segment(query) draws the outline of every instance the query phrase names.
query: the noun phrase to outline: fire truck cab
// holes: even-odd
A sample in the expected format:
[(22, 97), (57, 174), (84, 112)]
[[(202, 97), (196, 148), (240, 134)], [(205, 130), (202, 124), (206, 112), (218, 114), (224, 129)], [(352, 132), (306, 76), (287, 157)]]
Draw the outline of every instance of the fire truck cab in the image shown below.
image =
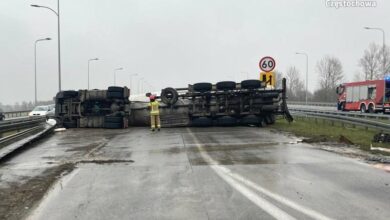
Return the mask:
[(336, 92), (339, 95), (338, 100), (338, 110), (343, 111), (360, 111), (363, 113), (373, 113), (377, 112), (390, 113), (390, 77), (388, 77), (383, 80), (370, 80), (358, 82), (344, 83), (337, 87)]

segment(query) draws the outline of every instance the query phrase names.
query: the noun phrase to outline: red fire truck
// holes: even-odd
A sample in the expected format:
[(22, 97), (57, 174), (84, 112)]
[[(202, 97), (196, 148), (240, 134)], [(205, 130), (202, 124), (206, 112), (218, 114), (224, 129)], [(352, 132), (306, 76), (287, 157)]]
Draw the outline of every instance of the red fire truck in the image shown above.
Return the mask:
[(336, 93), (339, 95), (338, 100), (338, 110), (345, 111), (360, 111), (364, 113), (367, 112), (372, 113), (379, 112), (390, 113), (390, 77), (388, 77), (383, 80), (370, 80), (358, 82), (344, 83), (337, 87)]

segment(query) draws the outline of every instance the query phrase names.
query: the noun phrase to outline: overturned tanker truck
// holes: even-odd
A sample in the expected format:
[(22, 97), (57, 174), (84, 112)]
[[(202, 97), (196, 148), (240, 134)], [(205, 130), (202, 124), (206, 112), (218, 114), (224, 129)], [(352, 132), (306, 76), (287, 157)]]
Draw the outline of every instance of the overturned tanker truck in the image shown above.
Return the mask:
[[(157, 98), (162, 102), (160, 112), (163, 127), (189, 126), (218, 126), (253, 125), (262, 126), (275, 123), (275, 115), (282, 115), (289, 121), (293, 120), (288, 110), (286, 100), (286, 80), (283, 78), (281, 90), (267, 87), (265, 82), (258, 80), (245, 80), (240, 83), (229, 81), (218, 82), (214, 85), (210, 83), (197, 83), (184, 88), (165, 88)], [(92, 90), (62, 91), (57, 94), (55, 98), (56, 105), (55, 110), (55, 117), (64, 128), (125, 128), (129, 126), (145, 126), (150, 124), (148, 102), (135, 101), (129, 102), (130, 90), (126, 87), (118, 87), (112, 86), (105, 90)]]
[(55, 98), (55, 117), (63, 127), (70, 128), (126, 128), (128, 125), (128, 119), (130, 115), (130, 100), (129, 102), (130, 90), (126, 87), (120, 87), (112, 86), (105, 90), (94, 90), (62, 91), (58, 93)]
[[(186, 88), (167, 88), (163, 89), (159, 98), (163, 104), (160, 111), (162, 124), (163, 127), (186, 126), (218, 126), (253, 125), (262, 126), (275, 123), (275, 115), (283, 115), (287, 121), (291, 122), (293, 119), (288, 110), (286, 99), (286, 79), (282, 79), (282, 89), (276, 89), (272, 87), (268, 87), (266, 82), (258, 80), (245, 80), (240, 83), (229, 81), (225, 81), (219, 82), (214, 85), (210, 83), (198, 83), (190, 85)], [(150, 123), (147, 107), (147, 103), (134, 101), (130, 104), (132, 112), (129, 118), (129, 124), (134, 125), (145, 125)]]

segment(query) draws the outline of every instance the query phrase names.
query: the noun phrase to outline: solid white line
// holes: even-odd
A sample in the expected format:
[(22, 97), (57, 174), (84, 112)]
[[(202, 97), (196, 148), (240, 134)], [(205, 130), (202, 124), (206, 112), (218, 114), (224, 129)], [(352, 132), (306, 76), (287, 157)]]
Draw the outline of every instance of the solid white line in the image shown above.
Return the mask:
[(241, 182), (255, 190), (266, 195), (266, 196), (270, 197), (279, 202), (294, 209), (315, 219), (324, 220), (329, 220), (332, 219), (322, 214), (311, 209), (307, 208), (292, 201), (284, 197), (274, 193), (264, 188), (245, 178), (239, 175), (232, 172), (227, 168), (223, 167), (224, 172), (236, 180)]
[[(271, 198), (302, 213), (315, 219), (324, 220), (330, 220), (332, 219), (322, 214), (311, 209), (307, 208), (292, 201), (282, 196), (272, 192), (239, 175), (234, 173), (229, 169), (223, 166), (217, 165), (211, 165), (210, 167), (223, 179), (249, 199), (265, 211), (279, 220), (278, 214), (282, 213), (287, 215), (291, 218), (293, 218), (283, 211), (275, 206), (271, 204), (267, 201), (254, 194), (254, 192), (239, 183), (239, 182)], [(215, 160), (209, 156), (194, 134), (193, 134), (189, 128), (186, 128), (195, 141), (197, 146), (200, 150), (200, 153), (204, 160), (213, 164), (218, 164)], [(255, 202), (257, 198), (259, 198), (267, 203), (262, 204), (261, 202), (257, 203)], [(281, 219), (287, 218), (286, 216)], [(243, 192), (241, 188), (244, 188)], [(233, 179), (226, 178), (228, 177)]]
[[(294, 220), (296, 219), (285, 212), (268, 201), (262, 198), (239, 182), (235, 180), (224, 172), (223, 171), (221, 166), (217, 165), (211, 165), (210, 167), (215, 171), (217, 175), (221, 177), (222, 179), (256, 205), (262, 209), (270, 215), (277, 219), (290, 220)], [(203, 148), (199, 143), (197, 139), (187, 127), (187, 129), (195, 141), (198, 148), (200, 148), (200, 153), (204, 160), (212, 163), (216, 163), (207, 153), (203, 153)]]

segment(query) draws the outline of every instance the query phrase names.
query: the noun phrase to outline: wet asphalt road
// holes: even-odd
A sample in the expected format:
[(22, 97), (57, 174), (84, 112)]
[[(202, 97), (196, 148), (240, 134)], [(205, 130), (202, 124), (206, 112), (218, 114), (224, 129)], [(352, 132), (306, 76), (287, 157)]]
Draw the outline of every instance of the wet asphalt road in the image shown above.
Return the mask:
[(322, 150), (312, 145), (297, 143), (295, 138), (276, 133), (271, 130), (247, 127), (215, 128), (185, 128), (165, 129), (158, 133), (151, 134), (146, 128), (133, 128), (125, 130), (77, 129), (55, 134), (35, 147), (14, 158), (1, 167), (1, 180), (0, 187), (6, 187), (8, 182), (23, 181), (30, 176), (38, 175), (48, 168), (66, 162), (79, 162), (75, 170), (62, 178), (32, 212), (28, 219), (390, 219), (390, 174), (359, 161)]

